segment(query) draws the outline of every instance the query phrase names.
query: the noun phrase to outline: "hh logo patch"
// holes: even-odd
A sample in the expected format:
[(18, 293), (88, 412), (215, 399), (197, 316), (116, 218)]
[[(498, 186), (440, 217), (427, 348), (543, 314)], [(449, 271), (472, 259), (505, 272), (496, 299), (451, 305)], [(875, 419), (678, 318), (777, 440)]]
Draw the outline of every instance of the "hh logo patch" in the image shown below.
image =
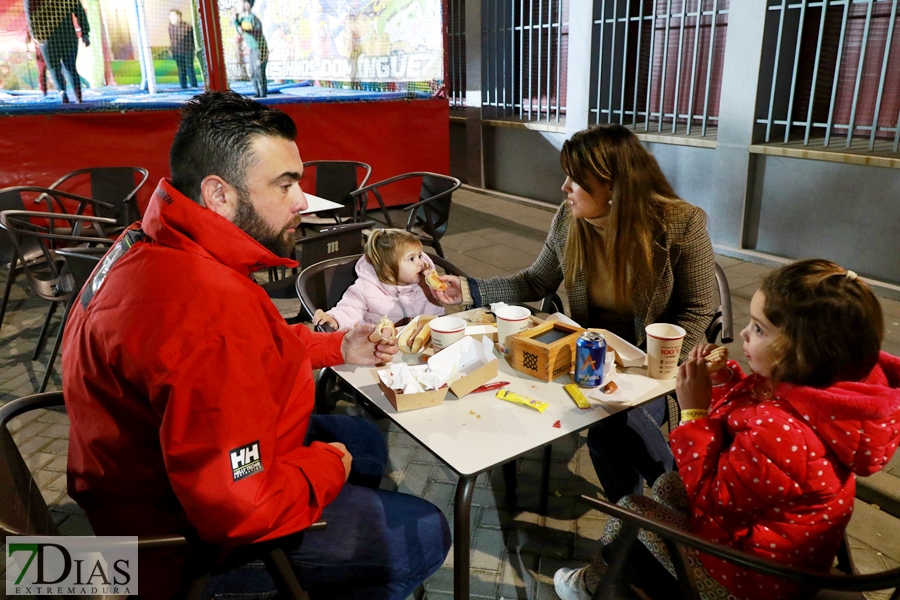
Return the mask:
[(233, 474), (233, 479), (235, 482), (246, 477), (263, 470), (263, 468), (260, 457), (259, 440), (233, 450), (229, 452), (230, 461)]

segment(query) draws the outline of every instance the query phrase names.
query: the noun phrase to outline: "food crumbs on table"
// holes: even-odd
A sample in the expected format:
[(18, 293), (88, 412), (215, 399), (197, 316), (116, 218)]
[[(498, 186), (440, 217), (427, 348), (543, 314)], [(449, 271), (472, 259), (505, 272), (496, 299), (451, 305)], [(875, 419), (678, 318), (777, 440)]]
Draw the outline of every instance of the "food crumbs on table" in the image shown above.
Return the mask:
[(552, 425), (555, 428), (561, 428), (561, 421), (559, 420)]
[(476, 418), (479, 419), (482, 417), (480, 415), (476, 415)]
[(476, 414), (475, 412), (470, 410), (469, 413), (469, 414), (473, 415), (477, 415)]

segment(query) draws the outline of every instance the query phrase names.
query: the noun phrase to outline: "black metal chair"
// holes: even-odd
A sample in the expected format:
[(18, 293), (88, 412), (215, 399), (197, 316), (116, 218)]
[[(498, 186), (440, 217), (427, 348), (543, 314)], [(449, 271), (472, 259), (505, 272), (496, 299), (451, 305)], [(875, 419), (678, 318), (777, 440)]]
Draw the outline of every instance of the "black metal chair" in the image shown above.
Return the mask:
[[(15, 186), (0, 189), (0, 212), (10, 210), (27, 210), (46, 204), (46, 212), (51, 213), (59, 211), (66, 213), (65, 200), (78, 204), (77, 213), (81, 214), (88, 205), (94, 210), (106, 207), (103, 202), (71, 193), (35, 186)], [(8, 267), (2, 302), (0, 306), (0, 327), (2, 324), (12, 286), (19, 275), (25, 272), (25, 267), (37, 267), (46, 260), (41, 243), (33, 239), (21, 241), (21, 245), (17, 248), (9, 235), (0, 233), (0, 261)], [(66, 233), (65, 228), (60, 231)]]
[[(317, 309), (327, 310), (336, 305), (344, 293), (357, 278), (355, 266), (361, 254), (329, 259), (312, 265), (301, 271), (296, 281), (296, 291), (303, 308), (311, 319)], [(342, 386), (334, 371), (329, 368), (323, 368), (320, 372), (316, 387), (315, 411), (319, 414), (331, 412), (336, 402), (342, 398), (354, 401), (362, 405), (376, 416), (380, 416), (380, 411), (348, 386)], [(466, 277), (465, 273), (444, 259), (428, 253), (438, 270), (450, 274)], [(323, 325), (316, 327), (321, 331), (331, 331), (330, 327)]]
[(721, 334), (721, 343), (726, 344), (730, 343), (734, 340), (733, 329), (733, 318), (730, 288), (724, 271), (720, 265), (716, 263), (716, 277), (720, 303), (716, 310), (715, 314), (712, 321), (706, 331), (706, 338), (709, 343), (715, 343)]
[(372, 167), (364, 162), (344, 160), (317, 160), (304, 162), (304, 180), (312, 178), (314, 182), (314, 195), (342, 204), (343, 208), (320, 215), (304, 215), (302, 226), (324, 226), (357, 221), (356, 201), (352, 193), (366, 185), (372, 173)]
[[(393, 207), (403, 207), (399, 213), (406, 222), (405, 229), (414, 234), (426, 245), (431, 246), (440, 257), (444, 256), (440, 241), (447, 229), (450, 213), (452, 193), (462, 185), (456, 177), (427, 172), (411, 172), (386, 179), (360, 188), (351, 194), (358, 201), (359, 221), (367, 218), (368, 197), (369, 191), (375, 197), (386, 225), (391, 228), (395, 227), (391, 214)], [(418, 198), (415, 202), (407, 201), (402, 196), (418, 177), (421, 181), (418, 193)], [(401, 202), (392, 204), (391, 209), (386, 205), (382, 189), (389, 186), (393, 190), (392, 195), (401, 197)]]
[(148, 180), (149, 172), (142, 167), (125, 166), (123, 167), (94, 167), (77, 170), (65, 175), (53, 183), (49, 187), (56, 190), (80, 190), (85, 183), (90, 184), (90, 198), (105, 203), (94, 206), (94, 215), (114, 219), (120, 228), (124, 228), (140, 218), (140, 214), (136, 202), (136, 196), (138, 192)]
[[(26, 276), (32, 291), (39, 297), (50, 302), (50, 307), (31, 360), (36, 360), (42, 350), (56, 306), (62, 303), (65, 307), (62, 319), (39, 390), (41, 393), (46, 389), (61, 342), (65, 321), (68, 314), (70, 303), (80, 288), (76, 288), (72, 277), (64, 267), (65, 260), (55, 254), (59, 246), (74, 247), (101, 246), (104, 250), (113, 243), (101, 227), (116, 225), (115, 220), (99, 217), (19, 210), (0, 212), (0, 229), (5, 230), (11, 240), (17, 256), (24, 255), (28, 248), (38, 247), (44, 258), (39, 262), (18, 261), (19, 266)], [(41, 220), (47, 224), (38, 224)], [(66, 230), (70, 233), (58, 233)]]
[[(63, 393), (57, 391), (19, 398), (0, 407), (0, 544), (5, 544), (7, 536), (57, 536), (61, 535), (36, 482), (7, 427), (10, 420), (31, 411), (41, 409), (59, 409), (64, 407)], [(200, 598), (208, 578), (220, 564), (227, 564), (227, 558), (221, 563), (216, 560), (222, 549), (181, 535), (139, 536), (138, 547), (139, 553), (156, 550), (184, 548), (189, 554), (188, 564), (192, 566), (180, 598)], [(277, 539), (271, 542), (241, 547), (231, 553), (245, 560), (256, 558), (263, 560), (279, 591), (279, 597), (297, 600), (309, 600)], [(317, 522), (303, 532), (322, 530), (327, 526), (324, 522)], [(90, 597), (97, 599), (114, 597), (96, 595)]]
[[(750, 570), (798, 584), (810, 592), (818, 591), (812, 598), (816, 600), (865, 600), (862, 592), (896, 588), (890, 600), (900, 600), (900, 567), (866, 575), (856, 573), (846, 542), (838, 556), (838, 573), (824, 573), (788, 566), (726, 546), (632, 512), (624, 508), (597, 498), (581, 495), (581, 499), (592, 507), (610, 516), (623, 521), (621, 540), (638, 544), (637, 535), (641, 529), (655, 533), (661, 537), (673, 561), (680, 589), (673, 589), (667, 598), (698, 599), (699, 593), (686, 565), (686, 548), (691, 548)], [(622, 561), (614, 560), (594, 595), (595, 599), (616, 598), (616, 585), (625, 566)]]

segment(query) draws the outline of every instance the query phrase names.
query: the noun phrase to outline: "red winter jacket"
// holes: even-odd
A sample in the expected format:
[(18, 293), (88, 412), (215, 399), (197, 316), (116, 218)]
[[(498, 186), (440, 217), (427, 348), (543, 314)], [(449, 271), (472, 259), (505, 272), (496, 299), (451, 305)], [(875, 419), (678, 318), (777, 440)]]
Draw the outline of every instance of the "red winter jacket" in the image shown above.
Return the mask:
[[(303, 444), (315, 394), (311, 369), (343, 363), (340, 348), (343, 334), (312, 333), (305, 325), (288, 326), (262, 288), (249, 278), (252, 271), (296, 263), (275, 256), (224, 218), (186, 198), (163, 180), (153, 195), (141, 227), (146, 235), (112, 264), (105, 279), (98, 277), (116, 252), (112, 249), (72, 308), (64, 335), (63, 388), (71, 422), (68, 464), (68, 493), (84, 508), (97, 535), (130, 535), (195, 531), (204, 540), (231, 546), (282, 536), (302, 529), (319, 519), (323, 508), (337, 496), (345, 480), (340, 451), (324, 443)], [(88, 289), (95, 290), (87, 303)]]
[[(765, 394), (766, 380), (756, 374), (741, 380), (725, 397), (713, 403), (708, 418), (691, 421), (672, 431), (671, 446), (690, 500), (692, 533), (778, 562), (828, 572), (853, 509), (856, 475), (872, 475), (887, 464), (900, 442), (900, 359), (882, 352), (877, 365), (863, 382), (842, 382), (823, 389), (780, 383), (769, 397)], [(702, 560), (710, 575), (740, 598), (795, 598), (798, 588), (703, 555)]]

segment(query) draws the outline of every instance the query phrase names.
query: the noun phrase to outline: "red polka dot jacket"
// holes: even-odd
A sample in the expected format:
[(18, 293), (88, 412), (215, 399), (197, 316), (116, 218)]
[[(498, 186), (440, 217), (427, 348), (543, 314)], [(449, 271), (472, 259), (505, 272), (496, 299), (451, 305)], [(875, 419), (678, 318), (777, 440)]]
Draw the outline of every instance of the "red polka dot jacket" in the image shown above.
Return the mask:
[[(691, 421), (676, 428), (670, 436), (671, 446), (688, 494), (691, 511), (691, 531), (704, 537), (781, 563), (826, 571), (830, 569), (853, 508), (856, 475), (867, 476), (886, 466), (900, 442), (900, 359), (883, 352), (874, 370), (862, 382), (842, 382), (824, 389), (782, 383), (770, 392), (766, 379), (756, 375), (740, 378), (729, 392), (713, 402), (708, 418)], [(706, 556), (701, 559), (709, 574), (739, 597), (776, 599), (797, 597), (798, 588)]]

